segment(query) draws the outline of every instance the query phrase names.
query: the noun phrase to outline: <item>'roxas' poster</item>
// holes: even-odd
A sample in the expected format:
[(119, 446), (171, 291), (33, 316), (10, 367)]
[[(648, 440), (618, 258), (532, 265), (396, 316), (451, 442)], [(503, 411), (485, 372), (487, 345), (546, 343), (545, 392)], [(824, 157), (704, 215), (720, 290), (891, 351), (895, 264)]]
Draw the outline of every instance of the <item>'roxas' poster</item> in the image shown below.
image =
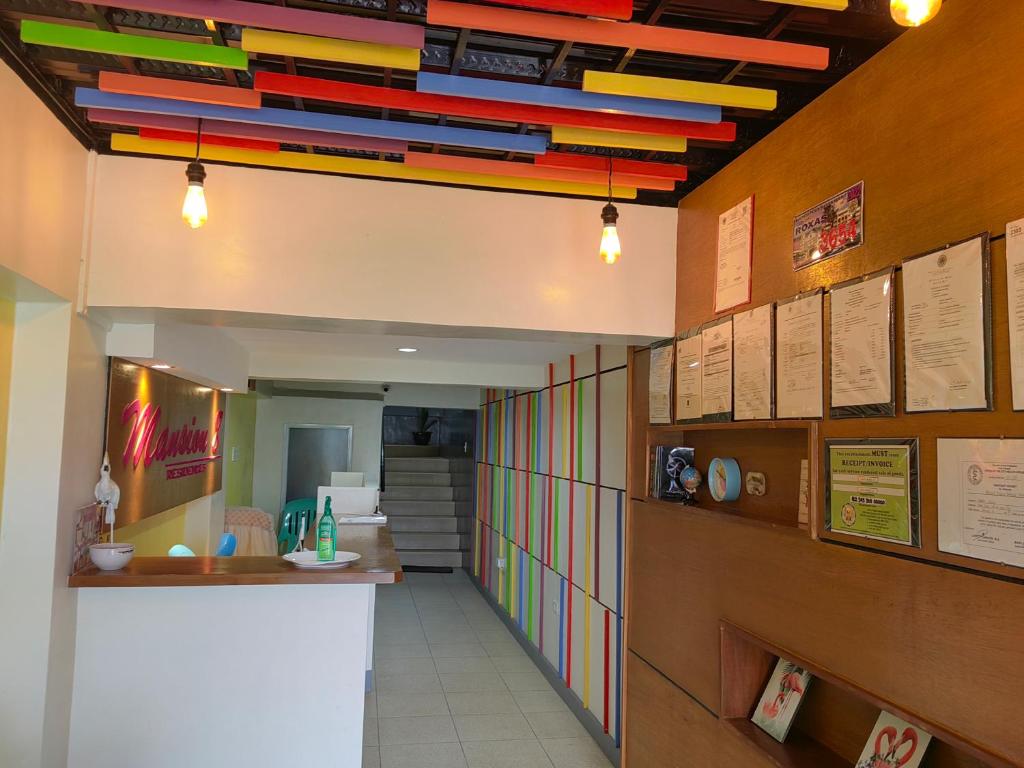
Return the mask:
[(828, 441), (826, 455), (826, 530), (913, 546), (920, 546), (918, 503), (917, 440), (843, 441)]

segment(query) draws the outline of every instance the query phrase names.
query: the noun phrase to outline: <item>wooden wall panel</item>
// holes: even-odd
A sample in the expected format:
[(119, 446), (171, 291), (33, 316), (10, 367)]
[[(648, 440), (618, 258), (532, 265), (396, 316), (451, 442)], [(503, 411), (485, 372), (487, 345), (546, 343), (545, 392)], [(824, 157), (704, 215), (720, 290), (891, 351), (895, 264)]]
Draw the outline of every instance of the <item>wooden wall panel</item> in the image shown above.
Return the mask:
[[(720, 621), (733, 622), (856, 686), (1013, 764), (1024, 766), (1024, 734), (1018, 716), (1024, 697), (1024, 570), (937, 552), (936, 437), (1024, 436), (1024, 414), (1011, 412), (1008, 360), (1005, 247), (999, 239), (1008, 221), (1024, 216), (1024, 112), (1018, 99), (1024, 70), (1024, 3), (947, 0), (937, 19), (920, 29), (910, 31), (688, 196), (679, 210), (676, 327), (679, 332), (715, 318), (713, 299), (718, 215), (751, 194), (756, 194), (752, 302), (741, 310), (856, 277), (986, 230), (997, 238), (992, 247), (995, 411), (986, 413), (898, 415), (891, 419), (823, 420), (818, 431), (818, 459), (828, 437), (920, 437), (921, 447), (922, 549), (879, 544), (889, 554), (814, 540), (811, 532), (704, 511), (646, 502), (648, 353), (634, 354), (631, 379), (630, 510), (627, 568), (628, 648), (624, 758), (627, 768), (674, 766), (759, 766), (764, 758), (711, 713), (721, 712)], [(865, 245), (797, 273), (791, 266), (793, 216), (862, 179), (865, 183)], [(824, 685), (813, 692), (797, 725), (851, 763), (875, 710), (854, 704), (842, 692)], [(975, 766), (974, 759), (938, 744), (926, 757), (927, 768)], [(728, 763), (715, 762), (715, 747), (741, 749)], [(902, 382), (902, 332), (897, 333), (897, 382)], [(823, 485), (819, 466), (817, 511), (823, 510)]]
[[(720, 711), (720, 619), (728, 620), (877, 695), (1017, 762), (1024, 762), (1024, 729), (1013, 726), (1024, 697), (1024, 589), (1017, 584), (811, 540), (804, 531), (776, 527), (697, 510), (634, 502), (631, 511), (629, 648), (712, 711)], [(636, 706), (630, 677), (629, 712)]]

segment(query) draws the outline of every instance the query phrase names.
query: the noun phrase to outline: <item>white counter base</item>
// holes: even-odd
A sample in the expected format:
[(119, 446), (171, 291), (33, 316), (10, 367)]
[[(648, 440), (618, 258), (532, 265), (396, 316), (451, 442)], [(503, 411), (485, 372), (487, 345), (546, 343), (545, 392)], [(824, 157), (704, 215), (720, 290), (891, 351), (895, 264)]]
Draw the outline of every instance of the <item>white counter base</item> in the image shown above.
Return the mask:
[(330, 765), (334, 768), (359, 768), (362, 764), (363, 710), (372, 643), (373, 584), (315, 585), (105, 588), (86, 588), (79, 590), (75, 667), (68, 768), (288, 768), (305, 765)]

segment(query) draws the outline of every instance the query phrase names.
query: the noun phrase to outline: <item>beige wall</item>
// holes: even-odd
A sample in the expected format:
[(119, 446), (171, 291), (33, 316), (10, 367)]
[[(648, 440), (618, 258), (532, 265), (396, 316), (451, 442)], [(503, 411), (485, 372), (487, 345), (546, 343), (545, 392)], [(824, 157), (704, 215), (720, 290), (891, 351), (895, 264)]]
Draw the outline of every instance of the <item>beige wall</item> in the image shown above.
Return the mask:
[(322, 175), (209, 165), (206, 185), (210, 221), (197, 232), (182, 226), (179, 213), (184, 186), (184, 162), (103, 156), (98, 163), (89, 295), (96, 306), (184, 307), (286, 315), (463, 326), (659, 336), (672, 333), (675, 210), (621, 204), (620, 231), (625, 255), (613, 269), (598, 259), (600, 202), (394, 183)]
[(0, 193), (0, 264), (65, 299), (74, 299), (78, 285), (78, 263), (82, 254), (82, 230), (86, 200), (87, 152), (6, 64), (0, 63), (0, 102), (3, 106), (4, 118), (0, 120), (0, 165), (4, 170)]

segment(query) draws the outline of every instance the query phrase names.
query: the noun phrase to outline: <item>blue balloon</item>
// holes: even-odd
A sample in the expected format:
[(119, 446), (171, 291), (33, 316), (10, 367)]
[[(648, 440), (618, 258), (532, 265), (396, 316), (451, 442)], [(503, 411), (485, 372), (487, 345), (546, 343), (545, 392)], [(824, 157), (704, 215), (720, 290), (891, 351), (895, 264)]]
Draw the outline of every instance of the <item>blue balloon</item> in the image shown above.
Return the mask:
[(168, 555), (172, 557), (194, 557), (195, 555), (191, 549), (182, 544), (175, 544), (168, 550)]

